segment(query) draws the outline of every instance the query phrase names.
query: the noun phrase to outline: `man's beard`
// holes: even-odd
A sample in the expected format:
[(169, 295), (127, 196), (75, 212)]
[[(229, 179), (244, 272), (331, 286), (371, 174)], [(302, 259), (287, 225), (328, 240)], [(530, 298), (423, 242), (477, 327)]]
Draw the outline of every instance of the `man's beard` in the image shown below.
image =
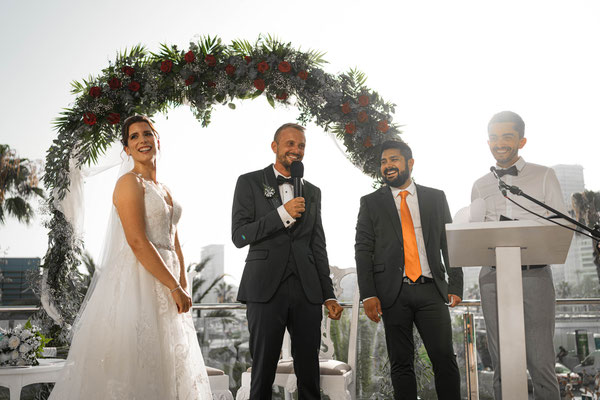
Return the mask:
[[(400, 187), (405, 184), (409, 177), (410, 177), (410, 173), (408, 169), (404, 169), (401, 173), (397, 168), (389, 168), (391, 169), (386, 169), (384, 172), (383, 179), (384, 183), (388, 184), (389, 186), (396, 187)], [(396, 171), (397, 173), (396, 178), (394, 179), (387, 179), (385, 175), (386, 175), (388, 171)]]

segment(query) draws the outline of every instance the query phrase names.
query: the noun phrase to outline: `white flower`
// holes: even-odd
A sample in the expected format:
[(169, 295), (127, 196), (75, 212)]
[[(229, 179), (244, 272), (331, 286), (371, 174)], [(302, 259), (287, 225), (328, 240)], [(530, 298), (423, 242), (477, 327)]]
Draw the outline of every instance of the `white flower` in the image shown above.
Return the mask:
[(4, 336), (0, 341), (0, 350), (5, 349), (3, 348), (8, 348), (8, 337)]
[(22, 339), (27, 339), (33, 335), (31, 331), (27, 329), (26, 329), (22, 331), (21, 336)]
[(19, 348), (19, 352), (24, 353), (29, 353), (27, 352), (31, 351), (31, 346), (25, 343), (22, 343)]
[(10, 360), (10, 354), (8, 353), (0, 353), (0, 364), (2, 364)]
[(17, 350), (16, 349), (14, 350), (10, 353), (10, 359), (13, 360), (17, 360), (19, 356), (19, 354)]
[(20, 340), (18, 336), (14, 335), (9, 338), (8, 343), (10, 349), (15, 349), (19, 346), (20, 342)]

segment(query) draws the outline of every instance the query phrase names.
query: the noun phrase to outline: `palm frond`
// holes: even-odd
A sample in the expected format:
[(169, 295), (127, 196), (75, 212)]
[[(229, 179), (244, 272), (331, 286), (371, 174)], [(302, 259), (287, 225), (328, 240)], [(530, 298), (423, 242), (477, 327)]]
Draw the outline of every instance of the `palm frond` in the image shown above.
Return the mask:
[(320, 67), (329, 62), (323, 57), (327, 54), (325, 53), (327, 52), (310, 49), (309, 49), (307, 53), (308, 59), (309, 64), (314, 67)]
[(244, 56), (252, 54), (253, 50), (253, 46), (248, 40), (238, 39), (237, 40), (233, 40), (231, 46), (234, 51), (234, 55), (242, 55)]
[(223, 52), (224, 48), (221, 39), (217, 36), (212, 37), (209, 35), (205, 36), (202, 36), (198, 44), (201, 51), (204, 55), (213, 54), (218, 54)]

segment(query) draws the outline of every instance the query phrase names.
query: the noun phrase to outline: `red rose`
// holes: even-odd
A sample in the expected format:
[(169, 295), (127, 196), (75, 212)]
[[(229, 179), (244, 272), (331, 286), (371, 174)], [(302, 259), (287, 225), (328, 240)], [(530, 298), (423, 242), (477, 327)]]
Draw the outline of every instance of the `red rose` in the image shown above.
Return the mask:
[(128, 76), (133, 76), (135, 72), (134, 68), (127, 66), (125, 66), (121, 68), (122, 72)]
[(88, 125), (91, 126), (93, 126), (97, 121), (96, 115), (94, 113), (88, 112), (83, 114), (83, 122)]
[(186, 79), (185, 80), (185, 85), (188, 86), (195, 82), (195, 77), (192, 75), (191, 75)]
[(185, 52), (184, 58), (187, 63), (191, 63), (195, 61), (195, 55), (191, 50), (186, 53)]
[(366, 112), (364, 111), (360, 111), (358, 114), (357, 118), (359, 122), (363, 123), (367, 121), (368, 121), (369, 118)]
[(97, 86), (94, 86), (90, 88), (89, 95), (92, 97), (96, 98), (100, 97), (101, 93), (101, 88)]
[(107, 118), (108, 122), (113, 125), (119, 123), (121, 118), (120, 114), (116, 113), (110, 113)]
[(389, 130), (389, 126), (387, 120), (384, 120), (377, 123), (377, 129), (383, 133), (385, 133)]
[(252, 61), (252, 57), (248, 56), (244, 56), (244, 58), (247, 64), (248, 64)]
[(369, 135), (363, 143), (364, 147), (369, 148), (373, 146), (372, 141), (371, 143), (371, 138)]
[(298, 73), (298, 77), (303, 80), (306, 80), (308, 78), (308, 74), (307, 72), (303, 70)]
[(354, 123), (350, 123), (345, 125), (345, 132), (348, 134), (354, 134), (356, 130), (356, 126)]
[(369, 104), (369, 100), (368, 96), (364, 95), (360, 95), (358, 99), (359, 105), (363, 107), (368, 105)]
[(265, 88), (265, 83), (263, 79), (255, 79), (253, 83), (255, 88), (260, 91), (263, 91)]
[(230, 64), (228, 64), (225, 69), (226, 74), (230, 76), (233, 76), (235, 72), (236, 68), (236, 67)]
[(141, 85), (136, 81), (132, 81), (128, 86), (128, 87), (131, 91), (136, 92), (140, 89)]
[(121, 81), (117, 78), (116, 77), (112, 77), (108, 82), (110, 88), (114, 90), (120, 88), (122, 85)]
[(206, 55), (205, 59), (205, 63), (210, 67), (214, 67), (215, 66), (217, 61), (215, 56), (213, 55)]
[(350, 106), (348, 102), (345, 102), (342, 106), (342, 112), (345, 114), (347, 114), (351, 112), (351, 110)]
[(167, 73), (169, 73), (172, 69), (173, 64), (171, 60), (165, 60), (163, 61), (162, 62), (160, 68), (162, 72)]
[(258, 72), (263, 73), (269, 70), (269, 66), (267, 62), (265, 61), (264, 61), (257, 64), (257, 68)]
[(209, 81), (205, 84), (209, 87), (216, 87), (216, 83), (213, 81)]
[(279, 63), (278, 67), (279, 71), (283, 73), (287, 73), (291, 71), (291, 66), (288, 62), (284, 61), (283, 61)]
[(282, 100), (282, 101), (287, 99), (288, 98), (288, 94), (286, 92), (282, 92), (282, 93), (276, 95), (276, 99), (281, 100)]

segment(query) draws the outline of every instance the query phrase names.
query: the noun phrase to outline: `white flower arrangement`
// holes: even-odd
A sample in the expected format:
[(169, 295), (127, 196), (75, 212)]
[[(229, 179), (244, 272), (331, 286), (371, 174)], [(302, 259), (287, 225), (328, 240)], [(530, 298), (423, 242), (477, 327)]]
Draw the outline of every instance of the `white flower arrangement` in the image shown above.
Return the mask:
[(32, 325), (29, 320), (24, 327), (18, 326), (12, 329), (6, 330), (0, 329), (0, 367), (13, 366), (21, 366), (38, 365), (37, 357), (41, 355), (45, 346), (51, 339), (47, 339), (41, 333), (39, 328)]

